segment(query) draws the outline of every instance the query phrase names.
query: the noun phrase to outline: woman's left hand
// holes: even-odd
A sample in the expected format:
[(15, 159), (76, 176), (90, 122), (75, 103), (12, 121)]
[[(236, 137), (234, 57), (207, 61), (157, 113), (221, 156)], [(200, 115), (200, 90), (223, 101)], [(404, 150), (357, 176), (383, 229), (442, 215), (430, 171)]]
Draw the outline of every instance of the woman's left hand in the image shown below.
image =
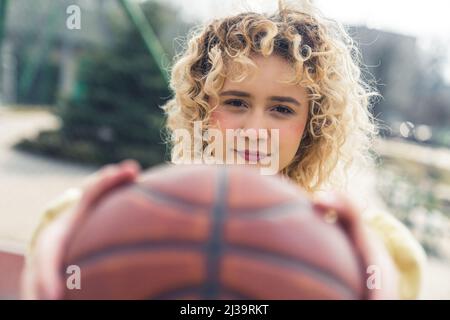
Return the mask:
[[(336, 222), (345, 230), (360, 256), (366, 269), (364, 270), (366, 277), (367, 299), (398, 299), (397, 271), (393, 262), (389, 254), (381, 240), (364, 222), (361, 213), (347, 196), (337, 192), (320, 193), (313, 201), (314, 208), (328, 219), (336, 219)], [(373, 279), (374, 276), (379, 277), (379, 279)], [(373, 284), (369, 282), (375, 280)], [(373, 285), (374, 283), (379, 285)]]

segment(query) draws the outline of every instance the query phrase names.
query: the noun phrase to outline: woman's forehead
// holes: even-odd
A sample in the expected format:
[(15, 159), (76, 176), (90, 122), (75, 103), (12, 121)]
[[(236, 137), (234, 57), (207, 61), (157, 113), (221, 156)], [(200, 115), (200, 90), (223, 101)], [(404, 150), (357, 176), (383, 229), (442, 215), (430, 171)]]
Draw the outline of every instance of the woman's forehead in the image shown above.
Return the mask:
[(272, 55), (267, 57), (257, 56), (251, 58), (255, 65), (255, 68), (249, 68), (242, 81), (237, 82), (232, 80), (245, 73), (243, 70), (237, 63), (233, 62), (229, 69), (229, 72), (225, 81), (222, 91), (232, 89), (241, 89), (265, 91), (297, 91), (300, 87), (299, 85), (287, 84), (286, 82), (292, 79), (295, 74), (295, 70), (289, 62), (281, 57), (274, 55)]
[[(260, 54), (253, 54), (248, 57), (254, 64), (256, 66), (255, 71), (258, 71), (264, 73), (264, 71), (277, 74), (282, 75), (292, 76), (295, 71), (293, 65), (286, 59), (280, 56), (275, 54), (271, 54), (270, 56), (264, 56)], [(242, 68), (239, 68), (240, 64), (236, 62), (236, 59), (231, 59), (227, 64), (228, 69), (232, 72), (242, 72)]]

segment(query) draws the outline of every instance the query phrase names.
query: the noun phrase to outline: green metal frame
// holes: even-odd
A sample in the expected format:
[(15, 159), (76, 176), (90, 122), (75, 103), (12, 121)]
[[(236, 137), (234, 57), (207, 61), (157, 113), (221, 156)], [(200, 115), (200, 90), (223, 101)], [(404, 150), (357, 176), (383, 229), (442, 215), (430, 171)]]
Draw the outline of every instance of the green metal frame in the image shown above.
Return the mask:
[(43, 36), (43, 40), (40, 42), (39, 46), (36, 51), (36, 58), (32, 59), (25, 67), (23, 73), (20, 78), (19, 91), (22, 95), (26, 96), (31, 89), (34, 82), (39, 69), (40, 64), (48, 53), (50, 49), (50, 45), (51, 39), (55, 31), (54, 31), (57, 25), (59, 11), (48, 12), (48, 22), (45, 28), (42, 32)]
[[(166, 83), (169, 84), (169, 74), (167, 68), (169, 65), (167, 55), (149, 22), (147, 20), (139, 4), (131, 0), (117, 0), (130, 20), (135, 26), (142, 38), (147, 48), (157, 65)], [(49, 13), (49, 22), (44, 31), (46, 34), (44, 41), (42, 41), (34, 60), (26, 66), (19, 85), (19, 89), (22, 94), (26, 94), (30, 90), (38, 70), (38, 66), (48, 51), (49, 47), (51, 32), (55, 26), (57, 12)], [(6, 24), (8, 0), (0, 0), (0, 48), (2, 43)]]
[(136, 1), (128, 0), (118, 0), (120, 4), (123, 8), (128, 17), (132, 22), (135, 26), (140, 34), (146, 46), (156, 63), (167, 85), (169, 81), (169, 76), (168, 71), (165, 67), (169, 66), (169, 62), (167, 58), (167, 55), (164, 50), (152, 27), (146, 18), (140, 6)]
[(7, 9), (9, 0), (0, 0), (0, 46), (1, 48), (4, 36), (6, 23), (7, 13)]

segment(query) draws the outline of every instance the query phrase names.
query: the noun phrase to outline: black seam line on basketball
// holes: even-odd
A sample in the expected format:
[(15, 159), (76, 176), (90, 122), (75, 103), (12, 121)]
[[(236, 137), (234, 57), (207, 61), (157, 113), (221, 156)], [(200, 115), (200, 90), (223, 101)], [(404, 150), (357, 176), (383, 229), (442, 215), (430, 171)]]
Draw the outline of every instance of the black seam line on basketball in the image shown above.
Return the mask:
[(288, 256), (277, 254), (263, 249), (252, 247), (248, 248), (243, 246), (229, 245), (224, 252), (231, 254), (241, 255), (247, 258), (252, 258), (255, 260), (267, 260), (269, 254), (270, 256), (270, 264), (275, 264), (283, 266), (290, 269), (300, 269), (307, 274), (311, 275), (311, 277), (315, 279), (320, 278), (326, 283), (331, 282), (333, 287), (351, 299), (354, 299), (359, 296), (354, 291), (346, 282), (336, 275), (314, 264)]
[[(239, 214), (239, 216), (234, 216), (234, 218), (243, 219), (259, 218), (263, 216), (278, 215), (285, 214), (287, 213), (282, 211), (292, 209), (299, 205), (305, 205), (311, 208), (311, 205), (306, 201), (297, 199), (293, 201), (288, 201), (281, 203), (274, 204), (269, 207), (263, 208), (255, 208), (231, 209), (229, 210), (230, 214)], [(187, 199), (181, 199), (175, 196), (160, 192), (151, 188), (134, 185), (132, 189), (153, 200), (161, 201), (192, 211), (200, 209), (208, 209), (212, 206), (185, 200)], [(286, 214), (291, 214), (291, 211)]]
[(132, 186), (132, 190), (140, 193), (149, 198), (160, 202), (164, 202), (192, 211), (198, 209), (209, 208), (212, 206), (194, 202), (186, 199), (181, 199), (173, 195), (167, 194), (154, 189), (148, 187), (144, 187), (137, 184)]
[[(351, 299), (357, 297), (353, 290), (342, 280), (337, 276), (332, 273), (310, 263), (284, 255), (280, 255), (275, 252), (252, 247), (246, 247), (235, 245), (227, 245), (224, 253), (239, 255), (257, 260), (263, 260), (270, 264), (277, 264), (292, 269), (300, 269), (304, 272), (316, 278), (328, 280), (338, 288), (340, 292), (345, 292)], [(82, 270), (89, 267), (90, 264), (94, 263), (103, 258), (110, 258), (125, 252), (134, 253), (141, 251), (164, 251), (170, 249), (176, 251), (186, 252), (186, 250), (191, 250), (197, 253), (199, 248), (204, 247), (204, 245), (194, 245), (166, 243), (158, 243), (150, 242), (146, 243), (133, 244), (128, 246), (114, 247), (100, 253), (79, 259), (75, 263), (71, 263), (79, 266)], [(220, 281), (212, 279), (218, 284)], [(221, 286), (227, 290), (231, 288)], [(63, 271), (62, 276), (67, 276)]]
[[(77, 265), (80, 267), (87, 268), (91, 264), (98, 262), (99, 260), (106, 259), (123, 254), (131, 254), (144, 251), (151, 251), (149, 252), (158, 251), (171, 250), (185, 252), (190, 250), (194, 253), (204, 252), (207, 246), (203, 243), (195, 242), (187, 243), (184, 241), (144, 241), (146, 242), (132, 243), (112, 246), (103, 249), (99, 252), (80, 256), (75, 258), (75, 262), (71, 263), (73, 265)], [(62, 274), (66, 275), (65, 270), (62, 270)]]
[(239, 209), (234, 209), (229, 211), (230, 213), (235, 214), (240, 214), (237, 216), (233, 215), (233, 218), (241, 219), (257, 219), (262, 217), (286, 215), (294, 214), (298, 214), (298, 212), (288, 211), (296, 208), (300, 205), (304, 206), (308, 208), (308, 210), (312, 210), (312, 206), (306, 201), (297, 199), (293, 201), (289, 201), (273, 205), (269, 207), (261, 208), (257, 208), (245, 209), (246, 208)]
[[(188, 286), (182, 287), (165, 291), (160, 293), (155, 296), (151, 296), (146, 299), (149, 300), (173, 300), (178, 299), (186, 295), (192, 294), (196, 294), (200, 296), (203, 292), (203, 287), (200, 285), (190, 285)], [(246, 300), (251, 300), (255, 298), (244, 295), (238, 292), (236, 292), (232, 289), (222, 287), (219, 292), (224, 295), (229, 295), (233, 297), (233, 299)]]
[(214, 200), (214, 206), (212, 212), (212, 223), (210, 239), (207, 244), (206, 255), (207, 255), (206, 266), (206, 282), (203, 289), (203, 297), (213, 298), (217, 297), (220, 287), (220, 282), (219, 278), (220, 270), (220, 259), (223, 243), (223, 228), (226, 212), (226, 206), (228, 195), (228, 172), (227, 167), (223, 166), (217, 172), (216, 192)]
[[(99, 253), (79, 258), (72, 264), (78, 265), (81, 269), (88, 268), (90, 264), (94, 263), (104, 258), (110, 258), (116, 255), (126, 253), (130, 253), (142, 251), (162, 251), (170, 249), (184, 252), (190, 250), (195, 253), (207, 250), (204, 244), (187, 244), (182, 242), (178, 243), (170, 242), (165, 243), (145, 242), (141, 243), (136, 243), (118, 247), (111, 247)], [(233, 245), (226, 245), (225, 252), (228, 253), (237, 253), (246, 257), (257, 256), (257, 259), (266, 259), (275, 260), (275, 262), (281, 262), (283, 265), (288, 264), (293, 267), (297, 265), (303, 266), (302, 270), (310, 271), (309, 274), (312, 273), (322, 275), (334, 283), (338, 283), (340, 287), (348, 288), (344, 291), (353, 293), (352, 298), (357, 296), (347, 284), (337, 276), (313, 264), (275, 252), (258, 248), (239, 245)], [(65, 277), (65, 268), (61, 271), (61, 275)]]

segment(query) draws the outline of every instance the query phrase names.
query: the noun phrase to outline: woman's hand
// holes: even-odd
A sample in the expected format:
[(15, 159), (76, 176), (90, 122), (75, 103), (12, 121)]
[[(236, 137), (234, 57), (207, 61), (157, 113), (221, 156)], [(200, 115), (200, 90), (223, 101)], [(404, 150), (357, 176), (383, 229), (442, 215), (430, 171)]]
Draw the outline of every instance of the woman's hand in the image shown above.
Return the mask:
[[(366, 276), (366, 285), (367, 293), (366, 298), (371, 299), (398, 299), (398, 283), (397, 272), (390, 256), (380, 239), (376, 236), (374, 232), (367, 227), (363, 220), (361, 213), (351, 201), (348, 197), (340, 193), (333, 192), (319, 194), (313, 201), (314, 206), (317, 211), (323, 214), (325, 219), (334, 220), (341, 225), (348, 235), (367, 270), (363, 270)], [(379, 288), (369, 288), (368, 278), (372, 276), (371, 269), (381, 271), (373, 275), (381, 277), (377, 280), (380, 284)]]
[(67, 242), (70, 237), (71, 232), (77, 224), (81, 222), (92, 206), (107, 192), (120, 185), (134, 181), (140, 173), (140, 168), (138, 163), (133, 160), (128, 160), (116, 165), (108, 165), (87, 179), (83, 187), (83, 195), (73, 211), (66, 214), (50, 224), (39, 237), (31, 257), (31, 264), (26, 267), (22, 281), (22, 296), (26, 299), (56, 299), (61, 298), (64, 291), (64, 281), (61, 277), (60, 272), (63, 256)]

